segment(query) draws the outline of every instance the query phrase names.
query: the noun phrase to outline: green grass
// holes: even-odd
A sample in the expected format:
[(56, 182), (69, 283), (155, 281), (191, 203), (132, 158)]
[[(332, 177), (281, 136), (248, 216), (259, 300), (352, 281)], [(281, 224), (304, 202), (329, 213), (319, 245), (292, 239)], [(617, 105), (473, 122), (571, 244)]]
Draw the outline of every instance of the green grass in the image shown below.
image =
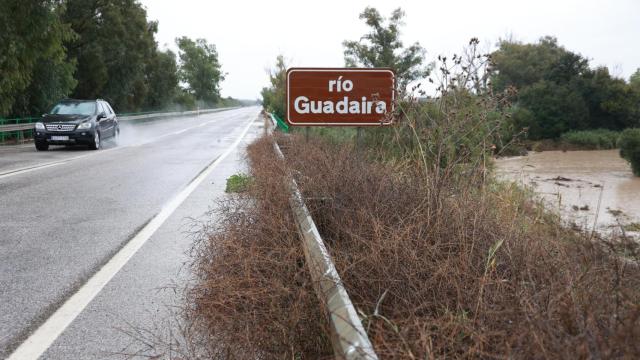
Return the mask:
[[(309, 131), (311, 135), (323, 137), (331, 142), (338, 143), (346, 142), (351, 141), (355, 141), (357, 130), (355, 127), (310, 127)], [(301, 127), (295, 130), (303, 134), (306, 130)]]
[(623, 227), (625, 231), (636, 232), (640, 232), (640, 223), (636, 222), (628, 224), (627, 224), (623, 226)]
[(248, 187), (252, 181), (252, 179), (249, 175), (238, 173), (240, 174), (235, 174), (228, 178), (227, 181), (225, 191), (227, 193), (238, 193), (246, 191)]
[(613, 149), (617, 148), (620, 132), (602, 129), (593, 130), (571, 131), (563, 134), (561, 137), (562, 140), (570, 144), (582, 147), (586, 149)]

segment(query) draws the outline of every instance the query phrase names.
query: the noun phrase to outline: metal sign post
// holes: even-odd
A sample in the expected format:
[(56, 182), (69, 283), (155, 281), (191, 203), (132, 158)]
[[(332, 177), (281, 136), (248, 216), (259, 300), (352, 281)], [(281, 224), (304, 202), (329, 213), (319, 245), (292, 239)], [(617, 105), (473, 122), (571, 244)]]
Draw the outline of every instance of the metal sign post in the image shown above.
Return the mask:
[(358, 127), (357, 129), (356, 136), (356, 147), (358, 151), (360, 151), (363, 145), (363, 129), (362, 127)]

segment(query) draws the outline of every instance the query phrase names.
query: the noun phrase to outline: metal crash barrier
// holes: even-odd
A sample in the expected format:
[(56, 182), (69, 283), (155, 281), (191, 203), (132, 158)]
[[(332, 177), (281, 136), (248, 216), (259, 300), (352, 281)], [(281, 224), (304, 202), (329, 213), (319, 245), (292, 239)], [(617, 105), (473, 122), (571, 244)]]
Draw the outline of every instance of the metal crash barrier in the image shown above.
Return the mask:
[[(302, 239), (305, 256), (318, 298), (327, 312), (328, 321), (332, 332), (331, 338), (336, 358), (343, 359), (363, 359), (372, 360), (378, 358), (338, 273), (330, 255), (314, 222), (305, 204), (301, 193), (293, 176), (288, 174), (289, 202), (295, 217), (299, 233)], [(274, 139), (273, 146), (275, 151), (279, 158), (285, 160), (284, 155)], [(276, 118), (271, 113), (271, 119), (274, 128), (279, 125)]]
[[(31, 137), (35, 122), (36, 122), (41, 118), (28, 117), (30, 118), (14, 119), (0, 119), (0, 142), (3, 142), (10, 137), (16, 137), (19, 141), (24, 137)], [(207, 109), (190, 111), (176, 112), (162, 112), (140, 113), (118, 115), (118, 121), (125, 121), (142, 120), (146, 119), (151, 120), (157, 119), (177, 117), (197, 115), (217, 112), (225, 110), (230, 110), (238, 107), (224, 107), (226, 108)]]

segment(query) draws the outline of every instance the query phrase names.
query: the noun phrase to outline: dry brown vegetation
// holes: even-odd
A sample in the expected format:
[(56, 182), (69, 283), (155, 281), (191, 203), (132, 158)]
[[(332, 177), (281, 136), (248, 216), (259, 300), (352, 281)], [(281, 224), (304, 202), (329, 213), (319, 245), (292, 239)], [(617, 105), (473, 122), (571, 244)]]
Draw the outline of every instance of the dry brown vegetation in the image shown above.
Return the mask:
[(194, 270), (198, 280), (189, 292), (188, 320), (208, 346), (208, 357), (313, 359), (332, 356), (325, 318), (314, 292), (287, 199), (286, 171), (293, 173), (379, 357), (418, 359), (449, 358), (543, 358), (640, 358), (640, 277), (638, 244), (622, 236), (605, 239), (566, 228), (527, 193), (515, 186), (496, 182), (491, 175), (491, 153), (508, 147), (500, 142), (512, 90), (495, 95), (487, 82), (491, 61), (476, 53), (477, 40), (472, 39), (469, 51), (448, 61), (443, 57), (436, 66), (439, 72), (438, 97), (427, 99), (406, 98), (398, 104), (397, 125), (390, 129), (368, 129), (359, 150), (338, 131), (315, 131), (307, 138), (297, 135), (277, 137), (287, 159), (285, 163), (276, 157), (270, 136), (260, 139), (248, 148), (251, 177), (247, 191), (224, 202), (212, 220), (213, 225), (196, 247)]
[(201, 358), (256, 359), (261, 358), (291, 358), (295, 355), (311, 358), (330, 357), (332, 349), (325, 330), (325, 321), (308, 275), (295, 224), (289, 209), (288, 195), (284, 186), (284, 167), (276, 161), (271, 146), (265, 153), (266, 139), (250, 148), (251, 175), (258, 181), (251, 181), (246, 191), (229, 197), (215, 209), (210, 226), (204, 229), (204, 237), (195, 245), (193, 270), (199, 280), (187, 291), (187, 303), (193, 305), (187, 309), (186, 316), (201, 340)]
[[(385, 358), (638, 358), (640, 354), (640, 275), (637, 264), (627, 259), (638, 256), (629, 245), (625, 259), (619, 255), (619, 248), (607, 247), (563, 227), (519, 189), (493, 183), (480, 185), (468, 179), (467, 186), (442, 186), (434, 192), (433, 181), (407, 167), (371, 161), (348, 145), (331, 145), (319, 139), (284, 138), (289, 167), (294, 169), (308, 204), (379, 356)], [(220, 214), (222, 223), (201, 246), (197, 270), (201, 281), (191, 292), (196, 305), (193, 315), (215, 339), (218, 353), (230, 358), (316, 358), (331, 355), (323, 318), (305, 267), (304, 258), (290, 213), (284, 187), (285, 168), (272, 151), (270, 138), (261, 139), (248, 149), (254, 181), (248, 193), (230, 200)]]

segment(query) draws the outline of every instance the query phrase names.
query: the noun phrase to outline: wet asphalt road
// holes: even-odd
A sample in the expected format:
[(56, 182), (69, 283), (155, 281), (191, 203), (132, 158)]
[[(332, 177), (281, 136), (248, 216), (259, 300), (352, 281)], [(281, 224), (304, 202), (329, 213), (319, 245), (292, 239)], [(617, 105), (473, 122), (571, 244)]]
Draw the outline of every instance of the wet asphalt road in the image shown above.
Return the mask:
[(0, 148), (0, 358), (6, 357), (107, 261), (203, 169), (230, 147), (248, 125), (250, 129), (238, 148), (218, 166), (168, 219), (49, 348), (42, 358), (67, 359), (119, 358), (145, 347), (131, 333), (169, 329), (171, 307), (179, 300), (170, 286), (176, 282), (178, 286), (189, 277), (184, 267), (193, 238), (187, 233), (194, 219), (207, 220), (205, 213), (223, 193), (226, 178), (243, 168), (243, 146), (262, 131), (262, 122), (258, 120), (259, 107), (251, 107), (186, 118), (122, 125), (122, 135), (118, 144), (106, 143), (102, 151), (56, 148), (46, 152), (36, 152), (32, 145)]

